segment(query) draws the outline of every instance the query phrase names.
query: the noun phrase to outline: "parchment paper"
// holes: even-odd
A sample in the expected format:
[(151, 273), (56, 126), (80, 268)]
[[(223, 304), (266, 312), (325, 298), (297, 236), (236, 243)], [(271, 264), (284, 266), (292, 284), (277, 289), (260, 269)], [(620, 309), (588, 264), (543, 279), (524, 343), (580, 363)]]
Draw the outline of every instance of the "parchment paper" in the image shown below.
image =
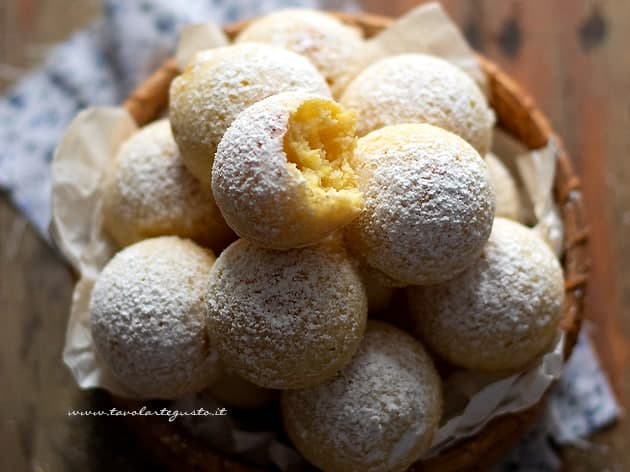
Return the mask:
[(552, 140), (544, 148), (534, 151), (528, 151), (524, 145), (499, 129), (495, 129), (493, 138), (493, 151), (506, 165), (519, 185), (522, 195), (521, 202), (526, 205), (522, 210), (522, 222), (531, 226), (542, 236), (558, 256), (562, 254), (564, 233), (562, 220), (558, 208), (553, 199), (553, 185), (558, 151), (556, 143)]
[(407, 53), (423, 53), (438, 56), (451, 62), (467, 72), (477, 83), (483, 91), (487, 94), (487, 79), (472, 51), (461, 32), (444, 11), (440, 4), (431, 2), (421, 5), (399, 18), (389, 27), (368, 40), (364, 48), (357, 55), (357, 61), (360, 65), (359, 70), (378, 60), (389, 56)]
[(92, 343), (89, 324), (89, 302), (93, 285), (99, 273), (115, 252), (116, 247), (103, 230), (101, 219), (101, 183), (109, 164), (120, 144), (137, 130), (137, 125), (129, 114), (122, 108), (110, 107), (106, 108), (90, 108), (80, 113), (70, 125), (56, 151), (52, 166), (52, 190), (53, 218), (51, 227), (53, 239), (80, 278), (75, 287), (63, 354), (63, 358), (81, 388), (102, 387), (117, 395), (129, 397), (134, 396), (106, 372), (96, 358)]
[(201, 23), (188, 25), (183, 28), (180, 35), (179, 44), (176, 53), (175, 58), (180, 70), (183, 70), (193, 58), (196, 52), (210, 48), (224, 46), (229, 44), (229, 40), (221, 28), (217, 25), (213, 23)]
[[(103, 388), (119, 396), (134, 397), (106, 372), (94, 353), (89, 326), (89, 301), (93, 284), (100, 271), (116, 250), (101, 226), (101, 184), (109, 162), (123, 141), (138, 128), (123, 108), (93, 108), (80, 113), (68, 129), (55, 154), (52, 171), (53, 189), (53, 212), (52, 233), (57, 245), (80, 277), (75, 287), (63, 358), (81, 388)], [(446, 414), (428, 455), (433, 455), (460, 439), (474, 434), (495, 416), (524, 409), (536, 403), (553, 380), (559, 377), (563, 363), (562, 357), (563, 337), (559, 336), (553, 350), (539, 359), (526, 371), (504, 378), (500, 378), (468, 372), (455, 372), (445, 380)], [(427, 4), (418, 8), (396, 22), (392, 28), (376, 37), (368, 47), (373, 57), (413, 50), (436, 54), (458, 63), (483, 83), (477, 62), (461, 35), (437, 4)], [(554, 207), (551, 189), (555, 164), (554, 143), (531, 153), (504, 133), (496, 132), (494, 153), (510, 164), (531, 204), (535, 226), (551, 243), (559, 254), (561, 250), (562, 223)], [(204, 438), (215, 447), (225, 446), (227, 433), (229, 438), (227, 450), (260, 458), (262, 443), (267, 459), (284, 470), (293, 470), (299, 462), (291, 448), (275, 439), (277, 434), (269, 431), (255, 432), (241, 430), (230, 421), (223, 422), (215, 428), (196, 424), (195, 428), (205, 430)], [(184, 65), (197, 50), (224, 44), (215, 27), (195, 25), (185, 31), (177, 58)], [(182, 403), (198, 401), (194, 397), (178, 400)]]
[[(509, 413), (521, 411), (536, 404), (553, 381), (561, 375), (564, 363), (563, 356), (564, 336), (560, 333), (553, 350), (542, 357), (527, 371), (502, 378), (486, 374), (461, 370), (454, 373), (444, 380), (445, 404), (445, 416), (439, 429), (433, 439), (432, 446), (426, 457), (435, 456), (459, 440), (473, 435), (479, 431), (494, 417)], [(463, 411), (452, 407), (463, 406)]]

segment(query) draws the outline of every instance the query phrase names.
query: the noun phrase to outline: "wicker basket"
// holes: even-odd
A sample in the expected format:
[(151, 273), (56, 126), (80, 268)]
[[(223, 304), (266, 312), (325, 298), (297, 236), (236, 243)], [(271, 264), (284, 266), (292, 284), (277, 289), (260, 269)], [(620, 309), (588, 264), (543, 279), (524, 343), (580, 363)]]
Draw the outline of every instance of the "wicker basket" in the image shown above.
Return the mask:
[[(557, 143), (558, 153), (554, 187), (555, 199), (560, 209), (565, 228), (563, 265), (565, 274), (566, 305), (561, 327), (566, 333), (565, 357), (569, 356), (575, 344), (583, 316), (583, 299), (588, 267), (587, 240), (588, 235), (579, 183), (562, 143), (552, 130), (546, 118), (518, 85), (490, 61), (480, 56), (479, 60), (489, 79), (490, 102), (497, 115), (500, 126), (531, 149), (540, 148), (552, 139)], [(544, 407), (544, 398), (537, 405), (525, 411), (496, 418), (474, 437), (462, 441), (438, 456), (415, 464), (411, 470), (428, 471), (483, 470), (517, 441)], [(257, 470), (224, 457), (188, 436), (173, 423), (167, 423), (151, 417), (134, 417), (128, 422), (142, 444), (160, 461), (174, 470), (251, 472)], [(169, 84), (179, 72), (174, 60), (168, 60), (125, 101), (124, 106), (141, 126), (159, 117), (167, 106)], [(344, 22), (361, 28), (369, 38), (392, 22), (389, 18), (363, 14), (354, 15), (335, 14)], [(248, 22), (241, 22), (225, 27), (227, 35), (233, 38)]]

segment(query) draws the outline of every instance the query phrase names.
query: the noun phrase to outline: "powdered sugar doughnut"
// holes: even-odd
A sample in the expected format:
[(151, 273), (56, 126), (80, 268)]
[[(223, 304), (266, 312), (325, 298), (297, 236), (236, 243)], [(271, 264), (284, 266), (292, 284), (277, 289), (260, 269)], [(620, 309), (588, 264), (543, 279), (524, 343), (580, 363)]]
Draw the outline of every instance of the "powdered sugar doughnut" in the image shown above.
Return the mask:
[(310, 389), (283, 392), (282, 407), (285, 428), (291, 440), (304, 457), (320, 469), (330, 472), (361, 471), (404, 471), (428, 449), (441, 417), (442, 399), (441, 382), (430, 357), (419, 343), (408, 334), (385, 323), (370, 321), (359, 350), (349, 365), (344, 368), (338, 376), (328, 382)]
[(266, 44), (244, 43), (200, 52), (182, 74), (171, 83), (169, 113), (175, 139), (181, 151), (184, 162), (191, 173), (204, 183), (209, 183), (213, 158), (219, 141), (236, 116), (247, 107), (267, 97), (281, 92), (302, 90), (329, 96), (330, 92), (325, 80), (307, 59), (286, 49)]
[(495, 190), (496, 200), (496, 205), (495, 212), (496, 216), (507, 218), (517, 221), (521, 221), (523, 216), (523, 211), (520, 194), (515, 180), (505, 164), (494, 154), (489, 153), (485, 156), (485, 160), (488, 167), (490, 179)]
[(105, 228), (122, 247), (147, 238), (165, 235), (174, 235), (191, 239), (219, 251), (235, 238), (234, 234), (225, 223), (209, 188), (205, 188), (185, 169), (167, 119), (163, 119), (142, 128), (123, 144), (113, 162), (105, 181), (103, 193), (103, 215)]
[(358, 113), (357, 134), (361, 136), (387, 125), (407, 123), (428, 123), (443, 128), (460, 136), (474, 147), (483, 157), (490, 149), (494, 114), (490, 109), (483, 94), (471, 77), (452, 64), (439, 58), (420, 54), (404, 54), (383, 59), (364, 69), (347, 87), (340, 100), (342, 104)]
[(490, 234), (494, 214), (494, 196), (484, 161), (472, 147), (456, 135), (427, 124), (406, 124), (385, 127), (359, 139), (355, 155), (355, 165), (364, 199), (364, 212), (346, 228), (347, 244), (360, 260), (390, 278), (408, 285), (433, 284), (452, 278), (475, 262)]
[(357, 72), (354, 57), (363, 44), (363, 38), (360, 30), (346, 25), (332, 16), (320, 11), (305, 9), (287, 9), (272, 13), (254, 20), (237, 36), (235, 42), (251, 41), (269, 43), (286, 48), (306, 57), (313, 63), (325, 78), (334, 95), (338, 96), (349, 81)]
[(206, 329), (205, 296), (207, 280), (214, 258), (211, 252), (198, 246), (191, 241), (174, 237), (160, 237), (139, 242), (120, 251), (108, 262), (95, 283), (90, 302), (92, 338), (99, 358), (119, 381), (139, 396), (145, 398), (173, 398), (201, 390), (213, 381), (219, 373), (218, 356), (209, 343)]
[(518, 370), (549, 348), (556, 335), (558, 322), (561, 316), (564, 297), (564, 285), (562, 268), (547, 244), (533, 231), (513, 221), (497, 217), (488, 242), (476, 264), (458, 277), (442, 284), (428, 287), (413, 287), (408, 289), (410, 308), (419, 334), (434, 351), (452, 363), (469, 369), (493, 371)]
[(238, 235), (264, 247), (279, 249), (300, 247), (316, 243), (356, 217), (362, 209), (362, 198), (351, 162), (355, 145), (354, 127), (355, 117), (329, 98), (298, 92), (275, 95), (259, 102), (239, 114), (221, 140), (215, 158), (212, 175), (212, 188), (217, 203), (228, 224)]
[(348, 362), (357, 349), (364, 331), (367, 313), (367, 300), (361, 281), (351, 261), (338, 241), (330, 240), (316, 246), (286, 251), (276, 251), (260, 248), (245, 240), (239, 240), (228, 247), (219, 257), (212, 270), (208, 295), (209, 319), (209, 335), (219, 350), (223, 363), (236, 374), (260, 386), (270, 388), (301, 388), (318, 384), (331, 377)]

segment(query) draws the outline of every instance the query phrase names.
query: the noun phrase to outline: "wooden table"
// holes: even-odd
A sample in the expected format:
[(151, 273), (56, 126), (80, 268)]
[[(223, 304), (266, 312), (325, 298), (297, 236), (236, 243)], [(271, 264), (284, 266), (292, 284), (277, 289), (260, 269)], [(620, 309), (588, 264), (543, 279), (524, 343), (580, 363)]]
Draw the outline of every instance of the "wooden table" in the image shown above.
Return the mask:
[[(630, 3), (626, 0), (445, 0), (443, 4), (477, 49), (495, 61), (524, 85), (541, 105), (564, 140), (580, 172), (591, 217), (592, 280), (588, 291), (587, 316), (593, 321), (592, 332), (603, 363), (610, 374), (615, 390), (623, 405), (630, 405), (630, 370), (624, 368), (630, 360), (630, 244), (630, 200), (630, 100)], [(3, 321), (0, 333), (0, 377), (3, 389), (0, 400), (0, 470), (69, 471), (113, 471), (160, 470), (135, 451), (137, 447), (116, 418), (104, 419), (67, 417), (68, 408), (96, 408), (106, 403), (102, 395), (80, 393), (60, 360), (65, 323), (71, 298), (72, 281), (62, 261), (43, 243), (4, 197), (0, 201), (0, 315)], [(61, 39), (93, 17), (98, 10), (98, 1), (39, 0), (0, 0), (0, 86), (4, 86), (44, 55), (45, 45)], [(595, 436), (587, 448), (566, 448), (562, 453), (566, 471), (630, 470), (630, 422), (623, 422)], [(365, 10), (397, 16), (419, 2), (408, 0), (362, 0)]]

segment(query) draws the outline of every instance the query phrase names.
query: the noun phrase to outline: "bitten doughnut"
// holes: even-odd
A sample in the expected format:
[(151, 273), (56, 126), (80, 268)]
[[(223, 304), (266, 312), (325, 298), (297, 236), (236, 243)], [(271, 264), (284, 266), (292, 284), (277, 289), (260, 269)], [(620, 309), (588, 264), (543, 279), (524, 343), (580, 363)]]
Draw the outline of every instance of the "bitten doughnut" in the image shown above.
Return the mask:
[(519, 370), (548, 349), (555, 338), (564, 300), (564, 285), (562, 268), (550, 248), (535, 232), (513, 221), (497, 217), (489, 241), (475, 264), (457, 278), (439, 285), (427, 287), (412, 287), (408, 289), (410, 308), (419, 334), (432, 350), (453, 364), (473, 370), (496, 371)]
[(284, 249), (300, 247), (316, 243), (354, 219), (362, 210), (362, 198), (351, 162), (355, 145), (354, 127), (355, 117), (329, 98), (298, 92), (279, 94), (261, 101), (239, 114), (221, 140), (214, 161), (212, 176), (212, 187), (216, 202), (228, 224), (239, 236), (267, 248)]
[(286, 49), (266, 44), (252, 43), (243, 43), (200, 52), (182, 74), (173, 81), (170, 88), (169, 115), (175, 139), (181, 151), (184, 162), (191, 173), (204, 183), (209, 183), (213, 159), (219, 141), (236, 116), (247, 107), (263, 99), (281, 92), (302, 90), (328, 96), (330, 91), (324, 79), (313, 65), (306, 58)]
[(346, 229), (346, 239), (349, 248), (361, 261), (384, 275), (383, 280), (390, 278), (404, 285), (420, 285), (437, 283), (452, 278), (467, 268), (476, 260), (489, 236), (494, 216), (494, 196), (485, 162), (470, 145), (454, 134), (427, 124), (406, 124), (385, 127), (359, 139), (354, 159), (360, 186), (364, 197), (364, 211)]
[(484, 157), (489, 170), (490, 179), (495, 190), (496, 200), (496, 205), (495, 212), (496, 216), (511, 219), (517, 221), (521, 221), (524, 211), (522, 207), (521, 199), (516, 182), (505, 164), (494, 154), (489, 153)]
[(260, 248), (245, 240), (238, 240), (227, 248), (216, 261), (211, 274), (208, 294), (209, 332), (213, 345), (217, 346), (223, 363), (236, 374), (262, 387), (283, 389), (313, 386), (335, 375), (338, 370), (348, 363), (357, 349), (365, 328), (367, 312), (367, 300), (361, 281), (351, 261), (338, 241), (329, 240), (317, 246), (286, 251), (277, 251)]
[(90, 301), (91, 331), (97, 356), (118, 380), (141, 398), (173, 398), (202, 390), (212, 382), (219, 373), (218, 356), (208, 341), (205, 302), (207, 281), (214, 259), (212, 252), (202, 248), (191, 241), (174, 237), (161, 237), (145, 240), (127, 247), (115, 255), (103, 269), (94, 286)]
[(308, 389), (283, 392), (282, 403), (283, 420), (289, 437), (305, 458), (319, 468), (328, 472), (363, 471), (404, 471), (427, 451), (440, 421), (442, 406), (442, 391), (441, 382), (430, 357), (420, 343), (404, 332), (385, 323), (370, 321), (364, 338), (358, 352), (338, 376), (324, 384)]
[(226, 405), (231, 407), (245, 409), (253, 409), (260, 408), (270, 403), (277, 397), (278, 391), (263, 388), (256, 385), (227, 370), (224, 369), (217, 380), (207, 389), (207, 393), (213, 398)]
[(403, 54), (381, 60), (367, 67), (348, 85), (340, 100), (343, 105), (358, 112), (357, 134), (361, 136), (385, 126), (406, 123), (426, 123), (441, 127), (458, 135), (468, 142), (483, 156), (490, 150), (494, 115), (489, 107), (483, 94), (471, 77), (461, 70), (447, 61), (431, 56), (419, 54)]
[(252, 21), (236, 38), (235, 43), (247, 41), (269, 43), (289, 49), (308, 58), (317, 68), (324, 77), (335, 96), (339, 96), (345, 86), (357, 72), (353, 66), (356, 62), (354, 57), (363, 44), (362, 34), (360, 30), (346, 25), (332, 16), (323, 12), (307, 9), (288, 9), (272, 13)]
[(104, 227), (120, 246), (126, 246), (140, 240), (163, 235), (173, 235), (192, 239), (203, 245), (218, 251), (235, 239), (235, 235), (225, 223), (209, 188), (205, 188), (185, 169), (167, 119), (163, 119), (144, 127), (134, 134), (122, 145), (113, 162), (105, 181), (103, 193), (103, 209)]

